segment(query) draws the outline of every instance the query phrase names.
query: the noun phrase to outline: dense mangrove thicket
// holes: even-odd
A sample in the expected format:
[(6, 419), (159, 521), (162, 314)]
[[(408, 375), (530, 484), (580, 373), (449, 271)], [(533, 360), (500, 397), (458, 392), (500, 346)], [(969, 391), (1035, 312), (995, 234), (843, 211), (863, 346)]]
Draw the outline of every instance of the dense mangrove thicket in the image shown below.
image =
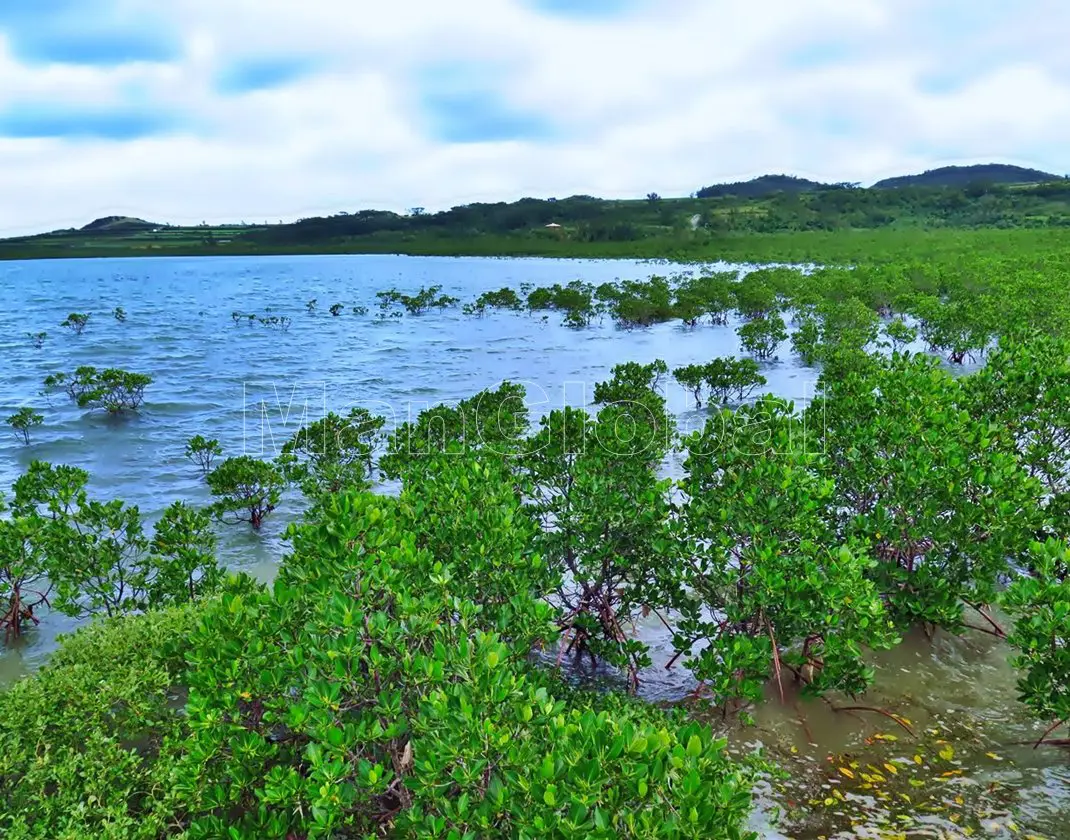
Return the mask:
[[(1049, 728), (1044, 740), (1065, 745), (1070, 711), (1070, 309), (1061, 260), (754, 271), (741, 279), (723, 274), (493, 291), (465, 308), (474, 317), (495, 309), (557, 314), (578, 329), (605, 315), (623, 330), (678, 319), (689, 329), (734, 322), (754, 359), (721, 358), (675, 370), (652, 358), (619, 364), (595, 389), (593, 405), (530, 417), (524, 388), (509, 382), (391, 428), (364, 408), (327, 416), (297, 431), (274, 462), (224, 454), (216, 441), (197, 437), (186, 448), (217, 500), (206, 512), (176, 503), (148, 536), (137, 508), (90, 499), (81, 469), (35, 462), (18, 482), (0, 526), (0, 595), (9, 637), (29, 630), (46, 604), (73, 616), (106, 615), (69, 639), (46, 668), (0, 695), (0, 829), (5, 837), (558, 837), (745, 837), (754, 779), (775, 770), (759, 756), (731, 755), (708, 722), (742, 720), (768, 689), (861, 708), (874, 676), (873, 652), (893, 648), (912, 629), (997, 635), (1014, 646), (1022, 699)], [(215, 559), (211, 518), (255, 528), (295, 489), (308, 501), (305, 516), (286, 533), (291, 547), (272, 586), (223, 573)], [(670, 712), (637, 699), (652, 657), (634, 627), (653, 619), (671, 636), (675, 666), (694, 675), (693, 705)], [(790, 331), (792, 351), (822, 368), (817, 397), (805, 407), (763, 393), (762, 358), (784, 351)], [(663, 394), (674, 379), (709, 407), (702, 428), (681, 436)], [(411, 294), (381, 294), (383, 312), (418, 314), (457, 303), (435, 287)], [(620, 678), (591, 692), (561, 680), (565, 662), (604, 665)], [(394, 482), (396, 495), (373, 492), (378, 477)], [(662, 467), (671, 456), (683, 466), (674, 479)], [(1006, 627), (992, 610), (999, 605), (1016, 621)], [(960, 365), (972, 358), (985, 364), (964, 375)]]

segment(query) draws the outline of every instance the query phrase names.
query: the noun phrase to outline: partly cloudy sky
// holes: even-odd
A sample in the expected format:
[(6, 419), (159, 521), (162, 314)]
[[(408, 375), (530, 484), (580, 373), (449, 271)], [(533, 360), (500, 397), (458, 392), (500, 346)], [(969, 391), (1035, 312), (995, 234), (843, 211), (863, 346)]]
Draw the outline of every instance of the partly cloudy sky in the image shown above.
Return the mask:
[(582, 193), (610, 197), (685, 195), (707, 184), (778, 171), (836, 181), (868, 181), (945, 164), (996, 161), (1070, 172), (1070, 2), (1060, 0), (315, 0), (0, 0), (0, 236), (83, 224), (100, 215), (134, 215), (168, 223), (276, 220), (371, 207), (398, 210)]

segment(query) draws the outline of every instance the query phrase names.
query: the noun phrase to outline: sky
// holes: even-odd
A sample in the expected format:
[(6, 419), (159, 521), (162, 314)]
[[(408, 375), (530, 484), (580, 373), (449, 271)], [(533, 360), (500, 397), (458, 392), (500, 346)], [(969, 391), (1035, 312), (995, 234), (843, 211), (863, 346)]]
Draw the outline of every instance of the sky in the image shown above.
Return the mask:
[(607, 197), (686, 196), (705, 185), (780, 172), (825, 180), (863, 182), (945, 165), (995, 161), (1070, 173), (1070, 4), (1062, 0), (406, 0), (392, 3), (342, 0), (0, 0), (0, 237), (80, 225), (103, 215), (128, 215), (177, 224), (275, 221), (368, 208), (438, 210), (473, 202), (589, 194)]

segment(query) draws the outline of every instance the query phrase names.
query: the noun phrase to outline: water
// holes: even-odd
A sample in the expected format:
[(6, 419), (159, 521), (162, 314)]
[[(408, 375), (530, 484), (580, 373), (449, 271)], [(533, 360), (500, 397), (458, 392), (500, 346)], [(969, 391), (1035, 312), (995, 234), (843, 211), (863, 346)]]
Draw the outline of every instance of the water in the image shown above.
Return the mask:
[[(583, 406), (616, 362), (664, 359), (671, 367), (740, 353), (733, 324), (687, 329), (673, 323), (628, 333), (606, 322), (578, 332), (559, 325), (559, 318), (497, 312), (475, 319), (453, 309), (415, 317), (376, 319), (375, 292), (395, 287), (406, 293), (434, 284), (465, 302), (500, 286), (637, 279), (671, 269), (628, 261), (321, 256), (305, 257), (89, 260), (0, 263), (0, 352), (6, 363), (0, 383), (1, 417), (30, 404), (46, 416), (26, 448), (5, 431), (0, 436), (0, 487), (5, 488), (34, 459), (77, 465), (89, 471), (91, 492), (100, 499), (123, 498), (152, 519), (176, 498), (202, 504), (210, 501), (198, 470), (182, 456), (186, 441), (195, 434), (219, 438), (227, 454), (273, 455), (300, 424), (360, 405), (399, 423), (437, 402), (458, 400), (508, 379), (525, 384), (533, 418), (565, 403)], [(792, 801), (811, 816), (793, 816), (787, 837), (881, 836), (851, 828), (847, 810), (872, 827), (893, 812), (874, 790), (854, 790), (827, 757), (863, 753), (867, 764), (905, 757), (899, 790), (887, 786), (895, 807), (908, 808), (899, 795), (920, 796), (908, 780), (946, 787), (944, 763), (916, 765), (911, 750), (938, 753), (937, 739), (954, 743), (964, 775), (952, 784), (987, 793), (954, 824), (947, 813), (927, 815), (928, 825), (906, 836), (951, 836), (968, 822), (978, 836), (1011, 836), (1003, 810), (1018, 808), (1017, 827), (1044, 836), (1061, 837), (1058, 826), (1070, 824), (1070, 777), (1064, 755), (1006, 744), (1027, 739), (1039, 729), (1017, 702), (1004, 646), (987, 640), (938, 638), (933, 641), (913, 639), (883, 657), (877, 686), (865, 702), (894, 709), (915, 721), (918, 739), (881, 740), (895, 725), (873, 714), (832, 713), (820, 703), (782, 704), (774, 688), (751, 728), (729, 727), (737, 746), (760, 742), (788, 767), (792, 777), (786, 788), (763, 796), (756, 823), (767, 836), (776, 836), (763, 813)], [(63, 395), (39, 396), (44, 376), (83, 365), (116, 366), (154, 375), (141, 416), (119, 420), (77, 409)], [(221, 529), (221, 555), (228, 564), (269, 580), (286, 547), (280, 536), (299, 510), (296, 492), (266, 522), (260, 535), (239, 527)], [(56, 635), (77, 626), (61, 616), (49, 615), (17, 645), (0, 651), (0, 686), (40, 665), (54, 648)], [(797, 365), (784, 345), (779, 359), (763, 366), (769, 390), (802, 404), (813, 392), (815, 373)], [(654, 668), (644, 689), (652, 699), (679, 699), (692, 687), (685, 670)], [(699, 428), (708, 415), (670, 381), (667, 396), (684, 430)], [(293, 318), (286, 333), (230, 318), (233, 311)], [(654, 623), (640, 630), (663, 663), (671, 654), (665, 635)], [(84, 334), (77, 337), (58, 325), (71, 312), (94, 313)], [(43, 348), (35, 350), (25, 333), (49, 332)], [(831, 795), (830, 767), (848, 804)], [(334, 318), (326, 311), (333, 302), (345, 304), (344, 314)], [(110, 314), (121, 305), (129, 318), (120, 324)], [(315, 297), (319, 309), (310, 315), (304, 304)], [(352, 315), (352, 306), (367, 306), (368, 315)], [(998, 816), (981, 819), (986, 807)]]

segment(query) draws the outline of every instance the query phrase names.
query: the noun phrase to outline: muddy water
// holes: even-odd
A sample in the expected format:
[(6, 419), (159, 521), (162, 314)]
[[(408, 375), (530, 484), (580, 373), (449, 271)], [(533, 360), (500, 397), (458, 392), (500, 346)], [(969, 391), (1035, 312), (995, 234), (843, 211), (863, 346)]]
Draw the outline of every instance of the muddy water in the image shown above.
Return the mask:
[[(35, 458), (84, 467), (97, 498), (124, 498), (151, 518), (175, 499), (208, 502), (202, 480), (181, 453), (192, 434), (219, 438), (228, 454), (272, 455), (301, 422), (361, 404), (398, 422), (429, 404), (463, 398), (507, 379), (525, 383), (534, 417), (564, 403), (581, 406), (616, 362), (665, 360), (673, 367), (740, 352), (733, 325), (687, 330), (671, 324), (625, 333), (601, 323), (578, 333), (550, 320), (508, 314), (466, 319), (458, 310), (384, 322), (349, 314), (351, 306), (375, 307), (375, 292), (395, 286), (409, 292), (434, 283), (465, 301), (502, 286), (641, 278), (665, 268), (626, 262), (436, 259), (377, 256), (233, 259), (89, 260), (0, 264), (0, 352), (7, 363), (0, 387), (3, 416), (31, 404), (47, 417), (30, 448), (0, 434), (0, 490)], [(874, 711), (834, 712), (822, 701), (807, 701), (769, 686), (769, 702), (754, 711), (753, 726), (714, 720), (740, 752), (760, 745), (787, 773), (762, 787), (753, 821), (762, 836), (775, 838), (1020, 837), (1070, 838), (1070, 754), (1023, 745), (1042, 732), (1018, 702), (1004, 644), (979, 634), (964, 639), (911, 637), (893, 651), (876, 655), (877, 685), (856, 704), (885, 708), (910, 720), (911, 733)], [(44, 375), (83, 364), (123, 367), (155, 375), (142, 416), (120, 425), (37, 395)], [(301, 508), (291, 496), (257, 536), (242, 528), (221, 531), (221, 555), (228, 564), (269, 580), (286, 548), (280, 534)], [(653, 619), (639, 630), (659, 663), (644, 676), (643, 693), (653, 701), (678, 702), (695, 687), (684, 668), (663, 669), (673, 652), (665, 630)], [(50, 615), (18, 645), (0, 650), (0, 686), (40, 666), (55, 647), (57, 634), (78, 626), (62, 616)], [(813, 394), (814, 372), (798, 366), (784, 345), (777, 359), (762, 366), (771, 391), (802, 404)], [(230, 321), (231, 311), (287, 314), (295, 320), (287, 334)], [(670, 382), (668, 399), (684, 430), (701, 428), (707, 415)], [(78, 338), (57, 327), (71, 311), (93, 312), (90, 327)], [(33, 350), (25, 333), (48, 331), (43, 349)], [(342, 302), (348, 314), (333, 319), (324, 309)], [(108, 313), (121, 304), (129, 315), (120, 325)], [(310, 317), (303, 304), (318, 297), (320, 312)], [(668, 470), (679, 475), (679, 457)], [(588, 678), (581, 665), (572, 676)]]

